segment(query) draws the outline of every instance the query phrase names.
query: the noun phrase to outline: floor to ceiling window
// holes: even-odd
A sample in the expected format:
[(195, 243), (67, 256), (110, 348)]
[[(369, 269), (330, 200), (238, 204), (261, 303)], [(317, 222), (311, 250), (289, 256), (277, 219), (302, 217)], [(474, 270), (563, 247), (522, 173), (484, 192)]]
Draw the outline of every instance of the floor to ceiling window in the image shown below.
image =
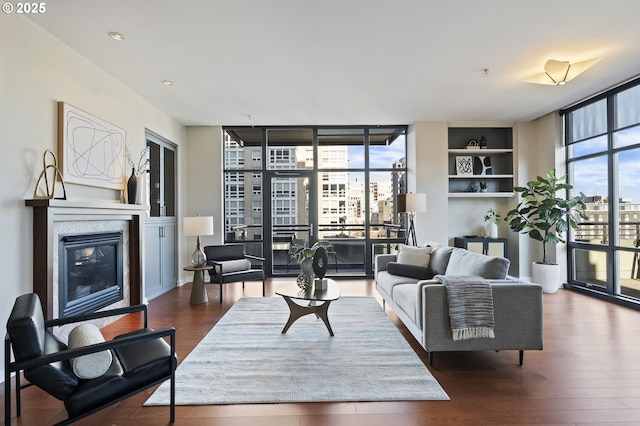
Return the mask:
[(333, 244), (335, 255), (329, 256), (329, 275), (371, 275), (373, 271), (373, 258), (376, 254), (392, 251), (397, 243), (404, 240), (404, 215), (398, 215), (395, 199), (398, 194), (406, 191), (406, 126), (355, 126), (253, 127), (225, 127), (224, 175), (225, 185), (225, 242), (242, 241), (248, 252), (266, 257), (266, 271), (268, 275), (297, 275), (300, 266), (291, 264), (289, 253), (292, 239), (304, 241), (309, 245), (318, 240), (330, 240)]
[(585, 193), (589, 219), (580, 223), (569, 244), (569, 286), (635, 306), (640, 303), (640, 80), (635, 80), (563, 111), (565, 119), (565, 140), (567, 148), (567, 166), (574, 193)]

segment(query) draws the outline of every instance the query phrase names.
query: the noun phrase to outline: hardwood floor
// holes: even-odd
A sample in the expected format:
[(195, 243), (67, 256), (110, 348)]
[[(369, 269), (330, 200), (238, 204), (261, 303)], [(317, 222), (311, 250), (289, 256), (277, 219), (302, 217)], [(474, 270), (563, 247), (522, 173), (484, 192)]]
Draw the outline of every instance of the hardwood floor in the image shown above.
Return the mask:
[[(640, 312), (608, 303), (566, 290), (560, 290), (557, 294), (544, 295), (544, 351), (525, 351), (524, 366), (518, 366), (518, 351), (435, 353), (434, 367), (428, 367), (450, 397), (450, 401), (276, 404), (212, 406), (177, 406), (175, 425), (207, 425), (330, 426), (429, 425), (441, 424), (470, 425), (511, 424), (600, 425), (640, 424)], [(189, 305), (190, 284), (164, 294), (149, 303), (150, 326), (154, 328), (173, 326), (177, 329), (177, 351), (181, 361), (240, 296), (261, 296), (261, 285), (247, 282), (244, 293), (240, 284), (227, 285), (224, 290), (224, 304), (219, 303), (217, 286), (207, 285), (209, 304)], [(80, 421), (77, 425), (112, 425), (139, 426), (168, 424), (169, 407), (142, 407), (152, 390), (131, 398)], [(34, 387), (23, 390), (23, 416), (19, 419), (13, 416), (12, 425), (48, 425), (65, 418), (63, 404)], [(381, 301), (371, 280), (339, 281), (344, 296), (374, 296)], [(140, 325), (138, 317), (126, 317), (102, 329), (106, 339)], [(417, 344), (388, 308), (387, 312), (426, 364), (427, 355)], [(267, 280), (267, 296), (273, 296), (277, 281)]]

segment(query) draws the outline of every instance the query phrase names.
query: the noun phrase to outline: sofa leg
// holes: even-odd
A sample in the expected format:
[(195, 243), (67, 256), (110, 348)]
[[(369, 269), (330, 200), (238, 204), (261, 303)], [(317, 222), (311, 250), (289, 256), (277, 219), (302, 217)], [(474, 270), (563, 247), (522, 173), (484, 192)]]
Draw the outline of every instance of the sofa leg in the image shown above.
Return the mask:
[(523, 362), (524, 350), (520, 350), (519, 353), (519, 365), (522, 366), (523, 364)]
[(433, 366), (433, 360), (434, 352), (432, 351), (430, 352), (428, 352), (428, 361), (430, 366)]
[(263, 292), (262, 291), (263, 297), (266, 297), (266, 292), (265, 281), (263, 278), (262, 282), (262, 286)]

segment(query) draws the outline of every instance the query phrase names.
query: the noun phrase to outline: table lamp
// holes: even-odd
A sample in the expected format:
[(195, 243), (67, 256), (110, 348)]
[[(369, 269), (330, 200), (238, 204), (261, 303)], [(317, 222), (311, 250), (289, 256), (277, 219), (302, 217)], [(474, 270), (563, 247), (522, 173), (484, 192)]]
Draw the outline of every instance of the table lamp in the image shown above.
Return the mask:
[(409, 245), (417, 246), (416, 236), (414, 222), (415, 213), (420, 212), (427, 211), (427, 205), (426, 194), (422, 193), (410, 193), (406, 194), (400, 194), (397, 196), (398, 202), (398, 213), (408, 213), (410, 223), (408, 233), (407, 232), (406, 244)]
[(203, 267), (206, 263), (207, 259), (205, 254), (201, 247), (200, 238), (201, 235), (214, 235), (213, 226), (213, 216), (197, 216), (195, 217), (187, 217), (183, 218), (183, 228), (185, 236), (197, 236), (197, 247), (191, 257), (191, 264), (195, 267)]

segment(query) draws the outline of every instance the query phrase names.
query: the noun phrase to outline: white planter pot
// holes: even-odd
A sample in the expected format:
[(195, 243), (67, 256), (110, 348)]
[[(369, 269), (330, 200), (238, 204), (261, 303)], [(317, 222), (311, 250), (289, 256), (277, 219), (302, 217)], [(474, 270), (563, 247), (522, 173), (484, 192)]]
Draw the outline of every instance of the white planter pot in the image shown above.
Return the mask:
[(544, 293), (555, 293), (558, 289), (560, 285), (560, 265), (553, 265), (537, 263), (533, 263), (532, 268), (532, 278), (533, 282), (542, 285)]
[(489, 223), (486, 229), (488, 234), (490, 238), (498, 238), (498, 225), (495, 223)]

